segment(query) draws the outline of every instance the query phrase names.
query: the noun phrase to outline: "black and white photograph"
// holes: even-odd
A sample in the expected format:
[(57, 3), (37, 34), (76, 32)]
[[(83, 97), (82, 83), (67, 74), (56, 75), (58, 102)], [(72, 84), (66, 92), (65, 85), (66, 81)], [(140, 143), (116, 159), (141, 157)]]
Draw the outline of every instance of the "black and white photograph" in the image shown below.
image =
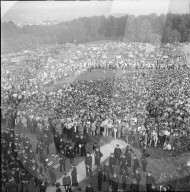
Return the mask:
[(190, 191), (190, 0), (112, 0), (70, 1), (8, 1), (1, 1), (1, 192), (135, 192)]

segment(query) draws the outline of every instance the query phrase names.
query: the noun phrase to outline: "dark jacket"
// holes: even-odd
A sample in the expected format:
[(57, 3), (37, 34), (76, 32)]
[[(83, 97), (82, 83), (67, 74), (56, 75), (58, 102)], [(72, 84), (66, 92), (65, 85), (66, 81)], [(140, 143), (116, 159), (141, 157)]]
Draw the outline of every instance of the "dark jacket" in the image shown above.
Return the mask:
[(56, 192), (61, 192), (61, 190), (62, 189), (58, 188), (57, 187)]
[(60, 156), (60, 164), (66, 164), (66, 157), (64, 155), (60, 154), (59, 158)]
[(16, 182), (12, 180), (13, 181), (8, 181), (5, 185), (5, 190), (6, 188), (7, 192), (17, 192), (17, 186)]
[(92, 187), (87, 186), (85, 192), (93, 192), (94, 191)]
[(140, 185), (141, 177), (140, 173), (136, 174), (135, 177), (138, 185), (139, 183)]
[(122, 184), (127, 184), (128, 179), (128, 175), (127, 174), (123, 174), (122, 177)]
[(109, 162), (110, 166), (112, 166), (116, 164), (116, 160), (115, 157), (110, 157)]
[(114, 151), (114, 156), (116, 157), (120, 157), (122, 154), (122, 152), (120, 148), (115, 148)]
[(152, 175), (150, 176), (147, 175), (146, 180), (146, 184), (155, 184), (155, 180), (153, 176)]
[(133, 184), (133, 182), (130, 186), (130, 188), (131, 192), (138, 192), (139, 190), (139, 185), (137, 184)]
[(91, 167), (92, 167), (92, 157), (90, 155), (89, 157), (85, 157), (85, 165), (87, 165)]
[(63, 185), (71, 185), (71, 181), (70, 176), (66, 175), (65, 177), (64, 175), (62, 182), (63, 180)]
[(104, 165), (104, 174), (105, 174), (109, 175), (110, 173), (110, 166), (108, 165)]
[(69, 149), (68, 149), (67, 153), (67, 157), (70, 158), (74, 158), (75, 154), (75, 152), (73, 148)]
[(96, 151), (94, 155), (95, 155), (95, 165), (98, 165), (99, 167), (101, 158), (103, 155), (100, 151)]
[(136, 169), (140, 168), (139, 167), (139, 163), (138, 159), (135, 159), (134, 162), (133, 168)]
[(80, 145), (81, 143), (81, 149), (83, 146), (84, 148), (87, 142), (85, 141), (87, 140), (83, 138), (81, 139), (80, 137), (79, 142)]

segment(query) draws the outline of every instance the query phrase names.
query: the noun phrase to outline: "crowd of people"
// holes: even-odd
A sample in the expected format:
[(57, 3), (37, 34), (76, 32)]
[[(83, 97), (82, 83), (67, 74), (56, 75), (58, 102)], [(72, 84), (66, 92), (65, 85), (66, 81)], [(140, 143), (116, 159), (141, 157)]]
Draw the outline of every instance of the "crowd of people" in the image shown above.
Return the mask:
[[(87, 176), (92, 176), (92, 162), (91, 157), (86, 149), (86, 145), (93, 136), (97, 135), (122, 139), (139, 147), (144, 151), (148, 147), (160, 147), (165, 150), (190, 150), (189, 135), (190, 110), (188, 108), (190, 104), (190, 73), (185, 64), (178, 66), (180, 57), (174, 57), (170, 62), (174, 62), (173, 68), (166, 64), (164, 68), (160, 67), (165, 61), (158, 60), (159, 51), (155, 51), (154, 64), (148, 67), (143, 55), (146, 51), (146, 46), (139, 43), (128, 45), (114, 42), (95, 45), (79, 45), (77, 52), (73, 46), (68, 50), (67, 54), (77, 53), (77, 58), (63, 60), (62, 52), (58, 58), (58, 62), (53, 58), (48, 60), (47, 64), (38, 70), (30, 66), (28, 70), (23, 70), (19, 73), (7, 71), (2, 65), (1, 98), (2, 102), (1, 111), (1, 117), (5, 124), (5, 129), (2, 133), (2, 171), (3, 175), (2, 188), (7, 188), (7, 182), (13, 180), (17, 190), (23, 191), (24, 187), (28, 191), (29, 185), (33, 185), (35, 189), (40, 188), (41, 192), (46, 190), (48, 184), (55, 185), (59, 189), (59, 183), (56, 184), (56, 175), (53, 167), (47, 164), (46, 160), (50, 152), (49, 147), (54, 142), (56, 151), (60, 159), (60, 172), (64, 172), (66, 179), (62, 182), (68, 192), (72, 186), (78, 185), (76, 168), (74, 164), (75, 155), (79, 155), (85, 158)], [(132, 177), (131, 191), (138, 191), (140, 182), (138, 169), (139, 165), (138, 159), (134, 160), (135, 168), (131, 166), (130, 161), (131, 155), (127, 151), (123, 157), (119, 149), (111, 156), (108, 165), (111, 176), (106, 177), (106, 170), (100, 168), (101, 151), (94, 145), (95, 160), (98, 170), (98, 181), (108, 181), (113, 192), (118, 191), (117, 179), (113, 168), (117, 163), (120, 167), (120, 173), (123, 179), (123, 190), (126, 190), (126, 181), (129, 176), (128, 169), (132, 170), (131, 179)], [(113, 78), (101, 78), (93, 80), (78, 81), (63, 84), (59, 91), (46, 92), (48, 84), (55, 86), (57, 82), (66, 77), (78, 75), (88, 70), (93, 71), (97, 68), (131, 70), (131, 73)], [(38, 142), (35, 150), (29, 139), (24, 135), (29, 133), (36, 135)], [(68, 157), (72, 168), (72, 177), (68, 179), (66, 163)], [(153, 191), (155, 186), (153, 179), (148, 179), (147, 184), (147, 190)], [(144, 154), (142, 158), (143, 168), (146, 172), (146, 159)], [(170, 45), (169, 50), (173, 54), (176, 50)], [(117, 58), (108, 54), (116, 52)], [(85, 191), (93, 191), (89, 185)], [(47, 180), (47, 171), (51, 180)], [(141, 68), (147, 68), (140, 72)], [(39, 164), (37, 159), (39, 153)]]

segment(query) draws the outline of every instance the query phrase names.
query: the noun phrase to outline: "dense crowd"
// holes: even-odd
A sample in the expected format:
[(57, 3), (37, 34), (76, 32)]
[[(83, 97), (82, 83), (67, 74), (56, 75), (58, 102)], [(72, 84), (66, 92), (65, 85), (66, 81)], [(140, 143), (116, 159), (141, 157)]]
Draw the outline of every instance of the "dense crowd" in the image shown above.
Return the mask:
[[(6, 129), (2, 134), (2, 187), (6, 189), (6, 183), (10, 180), (14, 179), (16, 186), (22, 191), (32, 185), (38, 188), (42, 191), (46, 190), (48, 184), (55, 185), (56, 180), (56, 175), (53, 167), (47, 164), (46, 160), (49, 154), (49, 147), (51, 143), (55, 144), (56, 152), (59, 156), (60, 160), (60, 172), (64, 172), (65, 175), (62, 183), (67, 191), (72, 190), (70, 185), (78, 185), (77, 176), (77, 171), (74, 165), (76, 154), (85, 157), (86, 170), (87, 176), (92, 176), (92, 162), (91, 157), (86, 149), (87, 144), (93, 136), (97, 135), (122, 139), (139, 147), (144, 151), (150, 146), (159, 147), (165, 150), (190, 150), (189, 133), (190, 110), (188, 108), (190, 104), (189, 96), (190, 94), (190, 73), (188, 68), (184, 67), (167, 67), (161, 68), (156, 65), (160, 62), (155, 58), (155, 65), (148, 70), (142, 71), (138, 71), (139, 68), (145, 68), (135, 63), (141, 62), (143, 58), (136, 58), (130, 61), (126, 60), (126, 64), (122, 59), (123, 55), (113, 59), (110, 55), (99, 56), (100, 52), (109, 53), (110, 49), (114, 52), (116, 50), (124, 51), (126, 47), (125, 44), (110, 43), (99, 46), (78, 46), (81, 50), (76, 53), (83, 59), (77, 58), (74, 60), (66, 60), (57, 62), (54, 60), (48, 60), (47, 64), (38, 70), (31, 67), (27, 70), (24, 70), (20, 73), (11, 73), (7, 71), (2, 66), (2, 92), (1, 97), (2, 101), (1, 112), (2, 121), (5, 121)], [(111, 172), (106, 177), (106, 169), (101, 171), (100, 166), (101, 152), (94, 146), (95, 161), (99, 171), (98, 176), (98, 180), (103, 181), (107, 179), (114, 192), (118, 191), (118, 184), (116, 175), (113, 168), (117, 163), (120, 167), (120, 174), (123, 178), (123, 190), (126, 190), (126, 182), (128, 177), (132, 178), (131, 190), (135, 191), (139, 190), (139, 161), (134, 159), (133, 168), (131, 165), (131, 152), (126, 152), (124, 157), (118, 148), (110, 158), (114, 157), (107, 164)], [(108, 68), (128, 70), (137, 69), (129, 74), (112, 78), (102, 78), (94, 80), (76, 81), (72, 83), (65, 83), (57, 92), (51, 91), (46, 93), (45, 88), (50, 81), (53, 86), (58, 81), (67, 76), (78, 75), (88, 70), (96, 70), (96, 68)], [(20, 135), (28, 133), (35, 134), (38, 140), (36, 150), (32, 145), (29, 138)], [(139, 50), (144, 50), (143, 44), (136, 44), (127, 47), (126, 54), (130, 50)], [(71, 178), (66, 174), (67, 168), (65, 163), (67, 158), (72, 166), (72, 173)], [(147, 190), (152, 191), (155, 186), (155, 182), (152, 178), (147, 183)], [(142, 160), (143, 168), (146, 172), (146, 153), (143, 153)], [(92, 191), (91, 186), (88, 186), (86, 191)], [(47, 171), (50, 178), (50, 181), (47, 177)], [(116, 62), (116, 68), (112, 66)], [(132, 171), (131, 176), (128, 170)], [(56, 185), (59, 189), (59, 182)], [(152, 176), (149, 172), (147, 176)]]

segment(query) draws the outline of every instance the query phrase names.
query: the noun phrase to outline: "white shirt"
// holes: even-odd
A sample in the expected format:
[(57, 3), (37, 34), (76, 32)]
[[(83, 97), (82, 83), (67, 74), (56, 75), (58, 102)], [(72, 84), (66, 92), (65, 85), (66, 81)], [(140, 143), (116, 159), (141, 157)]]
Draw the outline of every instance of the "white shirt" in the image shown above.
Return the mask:
[(169, 136), (170, 134), (170, 132), (166, 130), (165, 133), (166, 136)]
[(71, 129), (73, 125), (73, 123), (69, 123), (68, 125), (68, 129)]

